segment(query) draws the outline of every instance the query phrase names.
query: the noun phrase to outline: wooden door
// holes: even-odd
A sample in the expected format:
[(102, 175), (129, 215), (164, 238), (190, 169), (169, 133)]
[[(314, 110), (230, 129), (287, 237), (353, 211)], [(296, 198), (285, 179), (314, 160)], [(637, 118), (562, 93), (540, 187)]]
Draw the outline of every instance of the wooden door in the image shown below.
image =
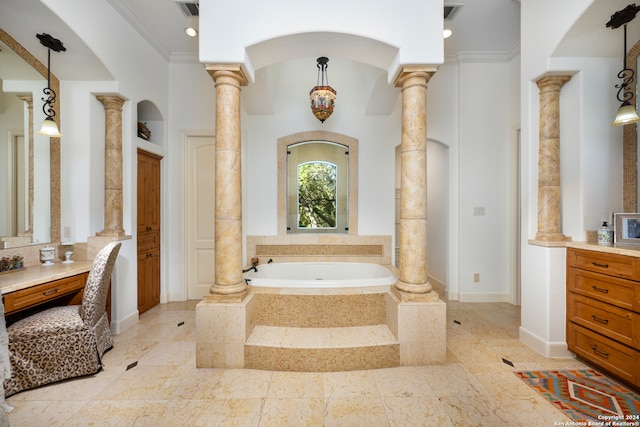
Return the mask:
[(137, 227), (138, 233), (137, 237), (138, 267), (138, 312), (142, 313), (160, 303), (160, 189), (161, 183), (160, 179), (161, 157), (138, 149), (138, 179), (137, 186), (138, 190), (137, 199), (138, 204)]

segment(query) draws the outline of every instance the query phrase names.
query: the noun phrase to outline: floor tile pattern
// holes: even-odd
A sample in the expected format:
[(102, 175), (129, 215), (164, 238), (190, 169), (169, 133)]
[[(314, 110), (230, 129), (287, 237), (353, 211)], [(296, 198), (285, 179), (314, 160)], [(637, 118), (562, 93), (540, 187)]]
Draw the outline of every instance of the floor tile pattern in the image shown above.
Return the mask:
[[(504, 303), (473, 303), (447, 302), (447, 358), (443, 364), (417, 367), (402, 367), (342, 372), (282, 372), (247, 369), (196, 369), (195, 364), (195, 306), (198, 300), (159, 305), (141, 315), (139, 324), (114, 337), (115, 347), (104, 355), (105, 370), (93, 376), (72, 380), (20, 393), (6, 400), (14, 408), (8, 417), (11, 426), (312, 426), (551, 426), (571, 421), (512, 373), (517, 370), (584, 369), (585, 365), (573, 359), (547, 359), (518, 341), (519, 307)], [(514, 366), (507, 365), (502, 359), (510, 361)], [(137, 366), (126, 369), (136, 361)]]

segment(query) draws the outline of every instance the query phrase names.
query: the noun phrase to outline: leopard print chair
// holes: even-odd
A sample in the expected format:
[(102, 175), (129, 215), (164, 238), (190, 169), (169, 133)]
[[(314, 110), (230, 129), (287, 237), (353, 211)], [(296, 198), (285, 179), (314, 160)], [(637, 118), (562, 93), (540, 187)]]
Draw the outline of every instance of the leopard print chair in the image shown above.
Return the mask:
[(35, 314), (16, 322), (7, 328), (11, 369), (11, 376), (4, 381), (5, 394), (7, 397), (24, 390), (67, 379), (97, 373), (101, 368), (101, 358), (105, 351), (111, 348), (113, 344), (106, 308), (106, 303), (112, 271), (121, 246), (120, 242), (111, 242), (102, 249), (95, 258), (85, 286), (82, 304), (78, 305), (54, 307)]

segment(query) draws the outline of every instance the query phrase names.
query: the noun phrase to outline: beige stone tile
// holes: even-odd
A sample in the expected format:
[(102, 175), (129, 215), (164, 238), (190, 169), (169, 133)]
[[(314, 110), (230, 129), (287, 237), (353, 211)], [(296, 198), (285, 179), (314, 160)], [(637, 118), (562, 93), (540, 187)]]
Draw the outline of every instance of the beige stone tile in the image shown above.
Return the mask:
[(223, 370), (217, 369), (195, 369), (192, 364), (187, 366), (177, 367), (174, 374), (161, 386), (157, 390), (153, 397), (154, 399), (163, 400), (194, 399), (212, 399), (215, 395), (214, 391), (223, 373)]
[(398, 368), (392, 368), (371, 370), (371, 374), (375, 381), (379, 394), (383, 397), (427, 397), (435, 398), (436, 396), (427, 379), (427, 370), (423, 367), (400, 367)]
[(272, 372), (268, 371), (237, 369), (226, 369), (214, 390), (215, 397), (225, 399), (266, 398), (272, 376)]
[(66, 422), (87, 402), (83, 401), (58, 401), (34, 400), (32, 401), (20, 401), (13, 405), (13, 410), (7, 415), (8, 421), (10, 426), (63, 426), (70, 425)]
[(208, 400), (154, 400), (152, 401), (147, 401), (142, 408), (131, 425), (142, 427), (152, 426), (157, 427), (190, 426), (195, 425), (197, 419), (200, 414), (210, 403)]
[(329, 427), (334, 426), (389, 426), (390, 423), (386, 413), (384, 405), (380, 397), (344, 397), (334, 396), (325, 400), (325, 426)]
[(275, 371), (273, 373), (267, 397), (270, 398), (324, 398), (322, 373), (310, 372), (295, 372)]
[[(515, 425), (510, 415), (497, 411), (500, 406), (493, 396), (483, 395), (467, 395), (457, 396), (451, 395), (442, 397), (438, 399), (444, 411), (452, 421), (452, 426), (466, 427), (469, 426), (486, 426), (491, 427)], [(535, 423), (534, 424), (533, 419), (524, 425), (544, 425)]]
[(90, 425), (105, 427), (117, 427), (131, 425), (144, 408), (146, 402), (141, 400), (120, 400), (116, 401), (110, 400), (97, 400), (88, 402), (77, 411), (65, 422), (65, 426), (79, 427), (92, 426)]
[(289, 427), (296, 427), (303, 426), (307, 427), (324, 425), (324, 411), (322, 398), (270, 398), (266, 400), (263, 408), (259, 426)]
[(141, 366), (139, 365), (123, 373), (114, 381), (105, 388), (96, 398), (101, 400), (110, 401), (147, 400), (153, 398), (157, 391), (175, 372), (175, 368), (168, 366)]
[(264, 399), (256, 398), (239, 398), (237, 399), (217, 399), (207, 400), (205, 406), (199, 414), (192, 426), (196, 427), (205, 426), (210, 427), (219, 426), (242, 427), (259, 425), (260, 417)]
[(438, 400), (431, 397), (400, 397), (388, 396), (383, 398), (383, 402), (391, 425), (401, 427), (409, 426), (414, 427), (422, 426), (426, 427), (439, 426), (450, 426), (454, 424)]
[(180, 366), (187, 363), (195, 352), (195, 343), (173, 342), (160, 342), (146, 353), (139, 361), (139, 365), (176, 365)]
[(323, 382), (325, 402), (333, 398), (362, 397), (378, 396), (376, 384), (370, 371), (347, 371), (345, 372), (331, 372), (323, 373)]
[(484, 394), (485, 391), (481, 384), (468, 370), (464, 365), (456, 364), (448, 365), (425, 366), (426, 374), (426, 378), (436, 395), (440, 397), (445, 396), (464, 396)]

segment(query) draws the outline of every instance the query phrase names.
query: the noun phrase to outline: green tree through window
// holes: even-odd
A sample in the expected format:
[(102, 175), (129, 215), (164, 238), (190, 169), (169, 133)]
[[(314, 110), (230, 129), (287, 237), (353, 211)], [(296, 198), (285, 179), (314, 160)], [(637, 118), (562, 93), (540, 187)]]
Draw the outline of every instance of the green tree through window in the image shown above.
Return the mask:
[(326, 162), (307, 162), (299, 165), (297, 174), (298, 182), (298, 228), (336, 228), (337, 185), (337, 165)]

